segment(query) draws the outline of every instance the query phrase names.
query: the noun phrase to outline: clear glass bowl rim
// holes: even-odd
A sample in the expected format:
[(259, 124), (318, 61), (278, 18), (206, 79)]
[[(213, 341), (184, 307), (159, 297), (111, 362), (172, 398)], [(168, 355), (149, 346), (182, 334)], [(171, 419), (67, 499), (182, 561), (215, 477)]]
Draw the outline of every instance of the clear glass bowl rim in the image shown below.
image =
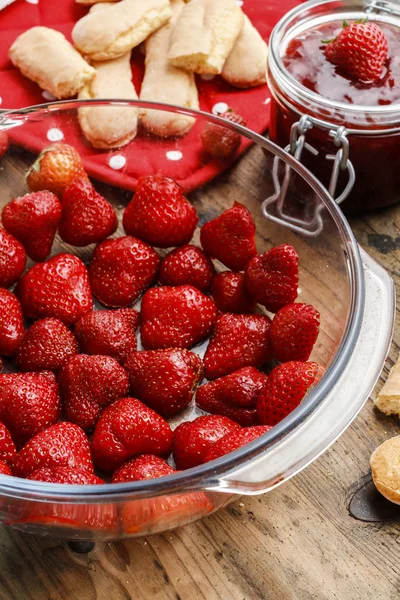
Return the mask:
[(37, 120), (55, 112), (76, 110), (81, 107), (100, 106), (119, 106), (161, 110), (204, 119), (222, 125), (237, 132), (281, 159), (303, 177), (319, 197), (337, 226), (347, 255), (350, 292), (349, 316), (342, 342), (324, 376), (317, 386), (311, 390), (304, 401), (287, 417), (267, 433), (249, 444), (229, 454), (209, 463), (158, 479), (117, 484), (85, 485), (54, 484), (0, 475), (0, 495), (16, 498), (63, 503), (103, 503), (130, 500), (218, 487), (219, 477), (266, 451), (270, 446), (289, 434), (318, 407), (343, 373), (358, 338), (363, 317), (365, 289), (363, 268), (358, 245), (347, 221), (341, 211), (324, 186), (299, 162), (278, 146), (261, 135), (213, 114), (198, 110), (191, 110), (169, 104), (118, 99), (99, 99), (86, 101), (74, 100), (47, 103), (15, 110), (0, 111), (0, 130), (9, 130), (31, 119)]

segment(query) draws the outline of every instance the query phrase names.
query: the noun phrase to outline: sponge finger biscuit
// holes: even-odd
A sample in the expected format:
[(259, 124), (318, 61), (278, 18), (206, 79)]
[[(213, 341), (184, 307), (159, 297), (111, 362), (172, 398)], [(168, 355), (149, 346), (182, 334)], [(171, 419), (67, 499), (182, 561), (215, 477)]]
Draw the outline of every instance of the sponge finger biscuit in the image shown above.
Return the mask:
[(376, 487), (383, 496), (393, 503), (400, 504), (400, 436), (396, 436), (386, 441), (373, 452), (370, 461), (373, 479)]

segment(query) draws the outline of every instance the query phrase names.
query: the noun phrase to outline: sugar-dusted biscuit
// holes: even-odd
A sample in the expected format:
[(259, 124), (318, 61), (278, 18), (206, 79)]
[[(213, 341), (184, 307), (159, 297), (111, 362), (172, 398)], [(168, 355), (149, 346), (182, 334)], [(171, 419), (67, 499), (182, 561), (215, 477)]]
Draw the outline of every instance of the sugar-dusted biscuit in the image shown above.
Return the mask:
[(233, 48), (226, 61), (221, 74), (223, 79), (233, 86), (241, 88), (247, 88), (257, 86), (266, 82), (266, 76), (268, 47), (257, 30), (252, 24), (248, 17), (244, 15), (244, 23), (240, 34)]
[[(122, 147), (135, 137), (137, 131), (138, 113), (137, 108), (116, 106), (96, 106), (79, 108), (78, 113), (79, 122), (85, 136), (94, 148), (107, 149)], [(100, 98), (116, 98), (136, 100), (137, 96), (135, 88), (132, 82), (132, 73), (130, 63), (130, 51), (122, 56), (113, 60), (93, 63), (97, 74), (95, 79), (81, 90), (78, 97), (82, 100)]]
[(374, 402), (377, 408), (387, 415), (392, 415), (392, 414), (400, 416), (400, 357), (390, 371), (388, 378), (381, 390), (378, 394)]
[[(146, 68), (140, 95), (141, 100), (153, 101), (176, 105), (186, 108), (199, 109), (198, 93), (195, 81), (194, 74), (173, 66), (168, 60), (167, 55), (173, 29), (181, 11), (185, 4), (184, 0), (172, 0), (173, 17), (170, 22), (165, 25), (146, 40)], [(188, 116), (154, 110), (148, 110), (141, 115), (141, 121), (147, 130), (156, 135), (164, 137), (171, 137), (185, 134), (194, 125), (194, 119)]]
[(199, 73), (221, 74), (225, 62), (233, 47), (241, 31), (244, 15), (234, 0), (191, 0), (185, 6), (180, 15), (172, 36), (168, 57), (174, 66)]
[(99, 61), (112, 59), (124, 54), (141, 43), (152, 33), (158, 29), (170, 19), (172, 14), (169, 0), (122, 0), (107, 9), (107, 16), (101, 11), (91, 12), (76, 23), (72, 32), (73, 41), (78, 50), (88, 59)]
[(371, 456), (370, 462), (374, 484), (380, 493), (386, 498), (393, 503), (400, 504), (400, 436), (396, 436), (386, 441), (377, 448)]
[(14, 42), (9, 51), (10, 60), (22, 73), (26, 77), (36, 82), (41, 88), (50, 92), (59, 99), (70, 98), (76, 95), (84, 85), (92, 80), (96, 74), (95, 70), (89, 65), (60, 32), (46, 27), (36, 26), (21, 34)]

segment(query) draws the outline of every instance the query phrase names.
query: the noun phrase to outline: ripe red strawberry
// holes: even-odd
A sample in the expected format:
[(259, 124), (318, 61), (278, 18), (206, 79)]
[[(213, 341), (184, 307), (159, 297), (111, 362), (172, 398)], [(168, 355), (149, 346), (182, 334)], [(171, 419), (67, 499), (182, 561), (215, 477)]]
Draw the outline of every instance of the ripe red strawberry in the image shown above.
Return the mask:
[(21, 306), (15, 295), (7, 290), (0, 288), (0, 355), (11, 356), (15, 354), (23, 338), (24, 330), (23, 316)]
[(40, 371), (47, 370), (58, 372), (68, 358), (78, 353), (78, 344), (72, 332), (59, 319), (51, 318), (47, 318), (36, 321), (25, 333), (16, 356), (16, 362), (20, 371)]
[(204, 292), (208, 290), (214, 273), (214, 268), (212, 262), (201, 249), (193, 245), (186, 245), (174, 250), (163, 259), (160, 269), (159, 280), (162, 285), (171, 286), (191, 285)]
[(247, 366), (259, 367), (271, 359), (271, 351), (269, 333), (271, 320), (266, 316), (260, 315), (239, 315), (227, 313), (219, 317), (216, 322), (213, 335), (208, 345), (204, 359), (205, 375), (208, 379), (212, 380)]
[(164, 248), (185, 245), (191, 240), (197, 224), (198, 218), (195, 210), (189, 202), (183, 195), (182, 188), (171, 179), (157, 175), (139, 178), (135, 194), (124, 212), (123, 219), (123, 226), (126, 233), (139, 238), (148, 243), (157, 247)]
[(215, 442), (205, 456), (205, 462), (209, 462), (236, 450), (241, 447), (253, 441), (271, 429), (271, 426), (257, 426), (247, 427), (227, 435)]
[(62, 240), (69, 244), (79, 247), (85, 246), (94, 243), (99, 243), (111, 235), (116, 231), (118, 224), (116, 215), (114, 210), (108, 201), (96, 191), (90, 181), (86, 178), (79, 178), (71, 182), (64, 191), (62, 198), (62, 213), (59, 225), (59, 234)]
[(78, 341), (83, 352), (87, 354), (98, 354), (111, 356), (121, 362), (124, 362), (128, 355), (135, 351), (137, 346), (137, 341), (135, 332), (139, 325), (139, 313), (133, 309), (120, 309), (118, 310), (111, 310), (93, 311), (83, 316), (75, 327), (75, 334)]
[(171, 450), (173, 434), (168, 423), (158, 414), (138, 400), (133, 398), (123, 398), (115, 402), (104, 410), (96, 425), (93, 437), (92, 448), (95, 465), (101, 470), (112, 471), (134, 456), (149, 453), (157, 455), (166, 456)]
[(56, 143), (49, 146), (43, 150), (33, 165), (28, 170), (26, 174), (26, 181), (29, 188), (32, 192), (43, 190), (49, 190), (61, 198), (66, 187), (76, 178), (87, 177), (80, 156), (74, 147), (64, 143)]
[(125, 363), (125, 367), (128, 371), (130, 377), (131, 389), (132, 394), (154, 410), (164, 416), (174, 415), (189, 404), (203, 373), (203, 364), (201, 358), (186, 349), (168, 349), (161, 350), (135, 352), (130, 355)]
[(226, 210), (218, 217), (204, 224), (201, 229), (200, 236), (201, 245), (206, 253), (211, 257), (219, 260), (227, 267), (235, 271), (243, 270), (249, 262), (257, 253), (255, 242), (255, 236), (256, 228), (252, 216), (246, 207), (236, 201), (231, 209)]
[(2, 220), (4, 228), (21, 242), (25, 248), (28, 255), (32, 260), (37, 262), (44, 261), (49, 255), (51, 251), (55, 235), (61, 216), (61, 203), (55, 195), (46, 190), (28, 194), (21, 197), (16, 198), (4, 207), (2, 214)]
[(79, 425), (83, 430), (89, 430), (94, 427), (103, 409), (110, 404), (126, 395), (129, 390), (129, 378), (127, 373), (113, 357), (98, 355), (90, 356), (78, 354), (69, 359), (60, 371), (59, 380), (59, 385), (66, 415), (68, 420)]
[(119, 483), (123, 482), (144, 480), (166, 476), (176, 472), (165, 460), (158, 456), (146, 454), (134, 458), (125, 463), (115, 471), (112, 477), (112, 483)]
[(191, 286), (152, 288), (146, 292), (142, 299), (141, 312), (141, 338), (144, 349), (181, 348), (189, 348), (209, 335), (213, 327), (216, 317), (216, 308), (214, 302), (197, 289)]
[(126, 307), (135, 302), (140, 295), (156, 278), (159, 265), (159, 257), (155, 250), (137, 238), (128, 236), (105, 241), (96, 246), (89, 269), (89, 274), (93, 293), (102, 304), (112, 307)]
[(8, 136), (6, 132), (5, 131), (1, 131), (0, 134), (0, 157), (1, 157), (7, 152), (8, 148)]
[(253, 313), (256, 307), (256, 303), (249, 295), (245, 285), (244, 274), (226, 271), (215, 275), (212, 281), (211, 288), (211, 294), (219, 311), (224, 312), (242, 314)]
[(309, 389), (317, 384), (323, 373), (323, 369), (318, 364), (311, 362), (292, 361), (281, 364), (274, 368), (270, 374), (267, 382), (259, 397), (257, 404), (257, 409), (259, 418), (262, 423), (273, 426), (277, 424), (298, 406), (303, 399)]
[(35, 435), (57, 422), (61, 412), (61, 403), (56, 379), (53, 373), (45, 371), (40, 373), (16, 373), (0, 374), (0, 419), (10, 432), (13, 439), (18, 448), (22, 446)]
[(89, 471), (77, 467), (61, 466), (63, 467), (42, 468), (35, 471), (26, 478), (35, 481), (41, 481), (51, 483), (82, 485), (90, 485), (103, 484), (104, 481)]
[(16, 454), (16, 447), (13, 441), (10, 433), (3, 423), (0, 422), (0, 460), (6, 463), (11, 464)]
[(306, 304), (298, 303), (287, 305), (278, 311), (272, 322), (270, 330), (270, 336), (273, 355), (276, 360), (280, 362), (297, 361), (308, 361), (319, 332), (320, 318), (319, 312), (313, 307)]
[(344, 22), (344, 28), (335, 39), (330, 41), (326, 47), (325, 51), (327, 59), (332, 63), (340, 67), (348, 75), (362, 82), (376, 82), (380, 80), (382, 76), (384, 67), (388, 57), (388, 41), (385, 35), (381, 29), (377, 24), (362, 21), (358, 22), (356, 21), (349, 25)]
[(278, 312), (282, 307), (295, 301), (298, 293), (298, 268), (299, 258), (295, 250), (292, 246), (285, 244), (274, 248), (252, 259), (247, 268), (245, 274), (246, 288), (255, 301), (263, 305), (270, 311), (274, 313)]
[(242, 428), (238, 424), (226, 417), (218, 415), (211, 415), (198, 417), (193, 422), (185, 422), (178, 426), (174, 431), (173, 452), (176, 465), (178, 469), (187, 469), (198, 465), (204, 463), (207, 452), (215, 442), (226, 435), (231, 435)]
[(20, 278), (25, 268), (27, 259), (25, 250), (22, 244), (13, 236), (0, 226), (0, 287), (9, 288)]
[(29, 317), (36, 318), (52, 317), (60, 319), (67, 325), (71, 325), (75, 323), (86, 313), (92, 310), (93, 304), (87, 270), (82, 261), (77, 257), (70, 254), (62, 253), (50, 259), (45, 263), (35, 265), (28, 270), (20, 280), (16, 288), (16, 292), (21, 302), (24, 314)]
[(258, 398), (267, 380), (267, 376), (253, 367), (246, 367), (236, 371), (217, 380), (206, 384), (202, 386), (197, 390), (196, 399), (196, 404), (203, 410), (210, 413), (226, 416), (244, 426), (255, 425), (258, 421), (256, 406)]
[(11, 476), (12, 474), (10, 467), (4, 462), (0, 460), (0, 474), (2, 475), (6, 475)]
[[(207, 123), (204, 128), (201, 134), (201, 140), (204, 148), (210, 155), (219, 159), (226, 159), (235, 155), (241, 144), (241, 135), (237, 132), (230, 129), (229, 126), (220, 125), (215, 123)], [(239, 125), (246, 126), (246, 121), (239, 115), (229, 110), (219, 116)]]
[(33, 472), (43, 468), (65, 467), (76, 468), (93, 473), (93, 464), (89, 441), (81, 428), (74, 424), (67, 422), (59, 422), (39, 433), (28, 442), (18, 453), (12, 464), (13, 474), (18, 477), (27, 477)]

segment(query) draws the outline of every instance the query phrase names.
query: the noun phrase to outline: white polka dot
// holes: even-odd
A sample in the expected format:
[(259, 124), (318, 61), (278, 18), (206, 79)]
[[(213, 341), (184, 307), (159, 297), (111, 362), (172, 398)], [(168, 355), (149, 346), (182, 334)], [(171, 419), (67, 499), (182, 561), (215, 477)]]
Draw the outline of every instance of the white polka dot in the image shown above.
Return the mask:
[(45, 91), (42, 93), (42, 97), (47, 100), (49, 101), (53, 101), (57, 99), (53, 94), (47, 91)]
[(122, 155), (114, 155), (112, 156), (111, 156), (108, 162), (109, 166), (113, 169), (115, 170), (119, 170), (123, 168), (126, 164), (126, 157)]
[(49, 141), (56, 142), (64, 139), (64, 135), (62, 131), (58, 128), (52, 128), (48, 130), (47, 134), (47, 138)]
[(229, 106), (224, 102), (218, 102), (213, 106), (212, 111), (213, 114), (218, 115), (224, 113), (228, 110)]
[(38, 4), (39, 2), (39, 0), (26, 0), (26, 2), (28, 2), (30, 4)]
[(239, 7), (243, 6), (244, 3), (243, 0), (235, 0), (235, 2)]
[(263, 104), (266, 105), (267, 105), (271, 102), (271, 98), (268, 98), (264, 100)]
[(169, 160), (174, 161), (178, 161), (182, 159), (182, 155), (183, 156), (181, 151), (168, 151), (166, 154), (166, 156)]
[(215, 77), (215, 75), (210, 73), (205, 73), (200, 75), (201, 79), (206, 80), (204, 81), (209, 81), (214, 79)]
[(0, 105), (1, 105), (3, 101), (2, 97), (0, 97)]

